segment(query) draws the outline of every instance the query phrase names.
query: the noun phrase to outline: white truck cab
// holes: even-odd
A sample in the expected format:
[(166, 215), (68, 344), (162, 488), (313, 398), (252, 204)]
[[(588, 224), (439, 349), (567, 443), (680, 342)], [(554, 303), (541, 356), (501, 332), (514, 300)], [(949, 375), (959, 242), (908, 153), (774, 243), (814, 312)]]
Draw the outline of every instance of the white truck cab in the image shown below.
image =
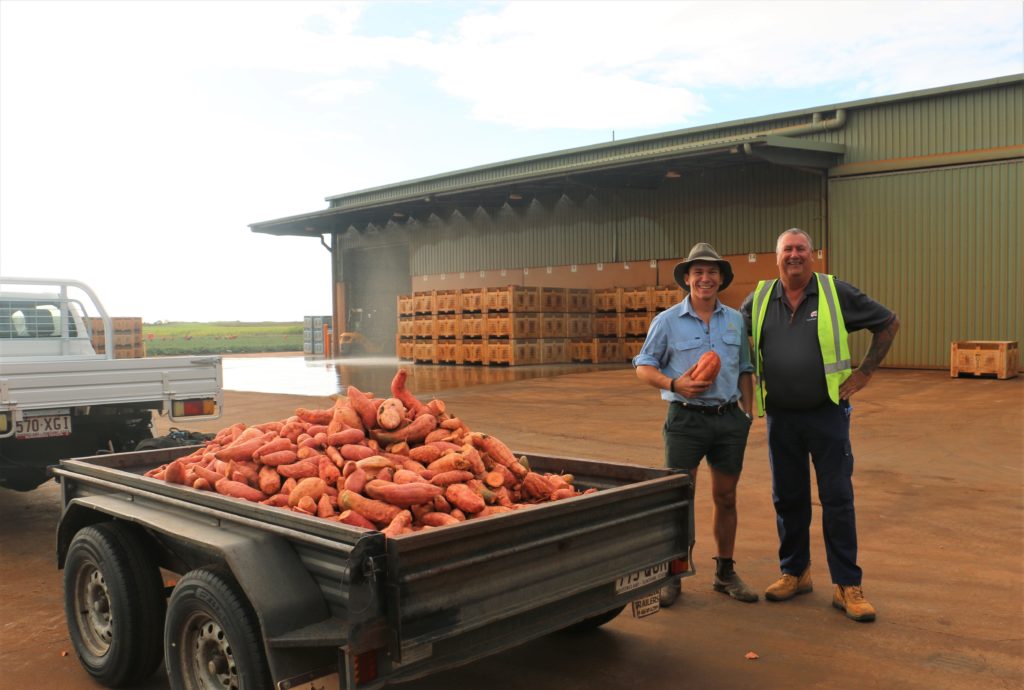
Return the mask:
[[(220, 356), (115, 359), (111, 319), (91, 287), (72, 279), (0, 278), (0, 486), (21, 490), (32, 490), (47, 478), (47, 468), (67, 457), (134, 450), (139, 442), (152, 438), (152, 413), (162, 414), (177, 422), (219, 417), (222, 403), (222, 372)], [(90, 324), (97, 317), (104, 325), (104, 354), (97, 354), (91, 341)]]

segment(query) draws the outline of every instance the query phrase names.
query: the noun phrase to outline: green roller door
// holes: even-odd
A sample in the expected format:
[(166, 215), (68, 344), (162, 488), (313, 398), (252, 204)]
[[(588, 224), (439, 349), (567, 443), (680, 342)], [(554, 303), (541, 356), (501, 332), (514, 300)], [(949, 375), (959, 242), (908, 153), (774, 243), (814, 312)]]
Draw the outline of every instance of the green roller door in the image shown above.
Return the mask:
[[(889, 367), (948, 368), (951, 340), (1024, 340), (1022, 269), (1024, 262), (1024, 221), (1021, 204), (1024, 162), (1019, 159), (1004, 162), (835, 179), (830, 180), (830, 268), (835, 275), (852, 283), (899, 314), (902, 329), (885, 363)], [(860, 358), (870, 340), (866, 333), (854, 336), (854, 358)]]

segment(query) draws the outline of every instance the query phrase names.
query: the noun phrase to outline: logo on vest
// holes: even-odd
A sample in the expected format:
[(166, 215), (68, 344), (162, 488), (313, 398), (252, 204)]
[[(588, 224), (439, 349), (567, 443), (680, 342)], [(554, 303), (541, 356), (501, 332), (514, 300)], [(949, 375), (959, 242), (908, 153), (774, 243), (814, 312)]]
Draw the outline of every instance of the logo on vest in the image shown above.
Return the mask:
[(806, 320), (806, 321), (810, 322), (811, 321), (816, 321), (818, 313), (817, 310), (812, 310), (814, 311), (811, 311)]

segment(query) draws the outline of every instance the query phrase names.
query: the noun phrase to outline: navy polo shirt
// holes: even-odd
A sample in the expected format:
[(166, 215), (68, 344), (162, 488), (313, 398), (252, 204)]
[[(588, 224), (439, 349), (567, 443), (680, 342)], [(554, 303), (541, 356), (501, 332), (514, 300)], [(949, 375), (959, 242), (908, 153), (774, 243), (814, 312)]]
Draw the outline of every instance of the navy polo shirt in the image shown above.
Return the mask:
[[(815, 408), (829, 401), (817, 329), (819, 281), (814, 276), (804, 290), (805, 297), (794, 313), (785, 299), (781, 282), (776, 282), (768, 301), (760, 342), (762, 354), (762, 375), (766, 389), (766, 405), (767, 409), (806, 410)], [(893, 312), (848, 283), (836, 279), (835, 284), (840, 306), (848, 334), (865, 328), (874, 333), (883, 330), (893, 317)], [(752, 333), (752, 306), (754, 293), (744, 300), (740, 310), (744, 317), (748, 334)]]

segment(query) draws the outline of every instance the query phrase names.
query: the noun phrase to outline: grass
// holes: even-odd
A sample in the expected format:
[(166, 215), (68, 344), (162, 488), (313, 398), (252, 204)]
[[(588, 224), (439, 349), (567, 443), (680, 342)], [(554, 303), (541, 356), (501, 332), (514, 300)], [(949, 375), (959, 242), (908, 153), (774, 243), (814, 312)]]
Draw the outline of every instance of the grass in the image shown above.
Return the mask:
[(303, 322), (160, 322), (151, 324), (144, 322), (142, 331), (147, 356), (156, 356), (274, 352), (301, 352), (303, 348)]

